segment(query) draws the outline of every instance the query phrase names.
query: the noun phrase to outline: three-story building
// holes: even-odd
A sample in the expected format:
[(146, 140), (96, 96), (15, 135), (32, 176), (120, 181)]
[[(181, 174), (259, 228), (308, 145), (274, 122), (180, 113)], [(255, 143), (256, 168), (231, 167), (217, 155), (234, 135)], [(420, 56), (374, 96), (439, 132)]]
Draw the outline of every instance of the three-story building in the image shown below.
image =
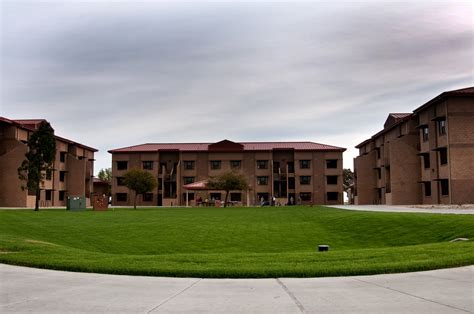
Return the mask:
[[(46, 177), (41, 187), (40, 202), (40, 207), (47, 207), (66, 206), (67, 196), (85, 196), (88, 207), (90, 204), (91, 194), (93, 190), (93, 177), (94, 155), (97, 150), (79, 143), (55, 135), (56, 141), (56, 155), (52, 174)], [(17, 170), (23, 161), (28, 150), (27, 142), (29, 137), (44, 119), (26, 120), (11, 120), (0, 116), (0, 207), (34, 207), (36, 196), (35, 191), (22, 190), (23, 182), (19, 180)]]
[(419, 204), (455, 204), (474, 203), (474, 87), (444, 92), (413, 111), (413, 113), (389, 114), (383, 130), (356, 146), (359, 150), (359, 156), (354, 159), (355, 187), (355, 204), (392, 204), (396, 205)]
[(113, 205), (128, 206), (132, 204), (134, 196), (124, 184), (123, 174), (132, 167), (150, 171), (157, 179), (159, 184), (156, 190), (139, 197), (138, 204), (144, 206), (160, 206), (185, 205), (187, 199), (191, 202), (198, 197), (205, 199), (223, 200), (224, 195), (222, 191), (203, 191), (187, 193), (183, 186), (191, 183), (205, 180), (231, 170), (241, 173), (248, 179), (250, 191), (232, 191), (230, 195), (231, 201), (254, 205), (264, 201), (269, 201), (274, 197), (282, 204), (292, 203), (299, 204), (343, 204), (342, 155), (344, 148), (310, 142), (261, 142), (239, 143), (225, 140), (217, 143), (169, 143), (145, 144), (111, 150), (113, 181), (112, 185)]

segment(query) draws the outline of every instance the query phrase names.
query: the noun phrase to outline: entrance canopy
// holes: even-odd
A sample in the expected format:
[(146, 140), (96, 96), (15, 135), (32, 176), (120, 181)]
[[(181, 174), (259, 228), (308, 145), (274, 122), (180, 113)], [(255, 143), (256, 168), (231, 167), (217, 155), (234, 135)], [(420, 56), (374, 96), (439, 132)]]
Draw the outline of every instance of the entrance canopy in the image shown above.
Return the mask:
[[(183, 186), (183, 187), (186, 191), (186, 207), (190, 206), (189, 205), (189, 191), (203, 191), (214, 190), (216, 189), (209, 188), (208, 185), (208, 180), (201, 180), (203, 181), (199, 181), (184, 185)], [(247, 206), (250, 206), (249, 190), (247, 190)]]
[(208, 185), (208, 180), (201, 180), (203, 181), (199, 181), (184, 185), (183, 186), (183, 187), (186, 191), (186, 207), (189, 207), (189, 191), (198, 191), (209, 190)]
[(184, 185), (183, 186), (184, 189), (187, 190), (210, 190), (208, 187), (208, 180), (201, 180), (203, 181), (199, 181)]

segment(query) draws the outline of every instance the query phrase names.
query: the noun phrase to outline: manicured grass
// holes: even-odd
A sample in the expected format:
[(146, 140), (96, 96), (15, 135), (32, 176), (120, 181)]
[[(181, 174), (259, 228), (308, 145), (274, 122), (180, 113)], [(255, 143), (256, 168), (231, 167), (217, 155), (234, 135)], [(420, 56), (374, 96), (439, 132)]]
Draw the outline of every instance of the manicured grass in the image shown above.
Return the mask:
[[(450, 240), (461, 237), (474, 239), (474, 215), (452, 215), (385, 213), (349, 211), (322, 207), (296, 207), (235, 208), (177, 208), (131, 209), (110, 210), (106, 212), (67, 212), (63, 210), (6, 210), (0, 211), (0, 262), (12, 264), (64, 270), (122, 274), (205, 277), (304, 277), (349, 275), (415, 271), (474, 264), (474, 241), (450, 243)], [(316, 252), (317, 244), (328, 244), (331, 248), (329, 252)]]

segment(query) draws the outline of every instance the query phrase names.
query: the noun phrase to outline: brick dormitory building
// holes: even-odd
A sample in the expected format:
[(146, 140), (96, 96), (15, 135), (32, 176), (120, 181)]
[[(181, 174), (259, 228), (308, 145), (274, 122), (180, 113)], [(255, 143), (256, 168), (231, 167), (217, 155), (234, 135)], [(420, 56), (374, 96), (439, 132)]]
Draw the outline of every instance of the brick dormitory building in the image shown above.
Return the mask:
[(359, 156), (354, 159), (355, 187), (355, 204), (389, 204), (398, 205), (421, 204), (474, 204), (474, 87), (462, 89), (444, 92), (416, 109), (411, 113), (390, 113), (386, 121), (383, 130), (356, 146), (359, 150)]
[(256, 205), (263, 199), (267, 201), (276, 196), (279, 203), (285, 204), (292, 200), (300, 204), (343, 204), (342, 155), (344, 148), (309, 142), (262, 142), (240, 143), (224, 140), (216, 143), (167, 143), (145, 144), (111, 150), (113, 181), (112, 185), (113, 205), (130, 206), (133, 202), (133, 196), (123, 183), (123, 173), (132, 168), (143, 169), (152, 173), (159, 183), (155, 190), (139, 197), (136, 204), (143, 206), (155, 206), (186, 205), (186, 198), (193, 205), (196, 198), (223, 200), (224, 191), (187, 191), (183, 186), (191, 183), (204, 181), (211, 177), (233, 170), (242, 174), (247, 178), (250, 187), (249, 191), (231, 191), (230, 200), (238, 203)]
[[(94, 155), (95, 149), (55, 135), (56, 141), (56, 156), (51, 176), (46, 178), (41, 188), (40, 207), (66, 206), (66, 200), (68, 196), (85, 196), (87, 205), (89, 207), (92, 190)], [(25, 158), (25, 154), (28, 149), (27, 142), (29, 137), (37, 128), (43, 120), (11, 120), (0, 116), (0, 207), (34, 207), (36, 197), (34, 192), (20, 189), (24, 182), (19, 180), (17, 169)]]

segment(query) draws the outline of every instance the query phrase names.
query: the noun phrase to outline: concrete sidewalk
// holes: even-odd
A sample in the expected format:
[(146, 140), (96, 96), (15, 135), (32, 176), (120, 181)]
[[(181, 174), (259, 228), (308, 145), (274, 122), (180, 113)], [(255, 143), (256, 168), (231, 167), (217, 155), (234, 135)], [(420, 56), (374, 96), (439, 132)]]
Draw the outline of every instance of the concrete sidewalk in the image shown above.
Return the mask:
[(465, 209), (443, 208), (420, 208), (404, 206), (392, 205), (329, 205), (325, 207), (330, 207), (344, 209), (348, 210), (365, 211), (390, 212), (395, 212), (418, 213), (424, 213), (447, 214), (474, 214), (474, 209)]
[(105, 313), (152, 313), (157, 312), (170, 313), (174, 312), (189, 313), (203, 312), (208, 313), (333, 313), (349, 312), (356, 313), (379, 312), (406, 313), (474, 313), (473, 297), (474, 293), (474, 266), (423, 272), (385, 275), (325, 278), (235, 279), (164, 278), (160, 277), (125, 276), (79, 273), (44, 270), (0, 264), (0, 313), (32, 312), (39, 313)]

